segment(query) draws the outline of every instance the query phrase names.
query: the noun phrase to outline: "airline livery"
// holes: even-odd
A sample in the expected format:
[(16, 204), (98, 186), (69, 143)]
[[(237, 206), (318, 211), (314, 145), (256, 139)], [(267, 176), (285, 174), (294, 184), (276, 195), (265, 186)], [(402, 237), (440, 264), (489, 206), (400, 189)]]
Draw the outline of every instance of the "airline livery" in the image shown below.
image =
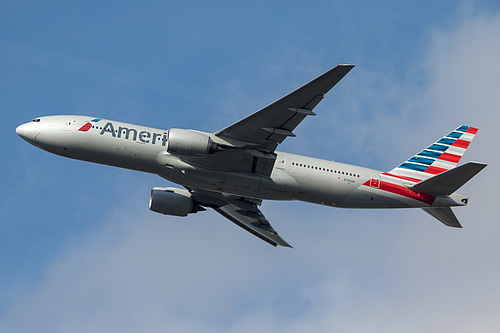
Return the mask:
[(460, 126), (393, 169), (387, 172), (346, 164), (276, 151), (277, 146), (287, 138), (295, 136), (293, 130), (308, 116), (315, 116), (313, 110), (327, 92), (341, 80), (354, 66), (350, 65), (339, 65), (282, 98), (245, 118), (219, 131), (212, 133), (174, 128), (167, 130), (146, 127), (93, 117), (70, 115), (40, 117), (18, 127), (16, 131), (24, 140), (46, 151), (70, 158), (156, 174), (185, 188), (155, 187), (151, 190), (149, 207), (152, 211), (168, 215), (184, 216), (211, 208), (239, 226), (274, 246), (290, 246), (275, 230), (259, 209), (263, 200), (297, 200), (335, 207), (354, 208), (420, 208), (448, 226), (462, 227), (450, 207), (467, 205), (468, 198), (455, 192), (464, 184), (484, 168), (486, 164), (473, 162), (457, 165), (477, 132), (477, 127)]

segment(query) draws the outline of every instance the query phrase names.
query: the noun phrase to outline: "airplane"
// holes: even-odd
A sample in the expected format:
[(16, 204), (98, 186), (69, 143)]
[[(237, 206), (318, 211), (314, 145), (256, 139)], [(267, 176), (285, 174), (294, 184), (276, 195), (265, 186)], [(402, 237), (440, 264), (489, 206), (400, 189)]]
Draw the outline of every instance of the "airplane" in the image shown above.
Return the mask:
[(355, 65), (339, 65), (262, 109), (219, 131), (211, 133), (188, 129), (172, 128), (168, 130), (147, 127), (94, 117), (77, 115), (60, 115), (39, 117), (16, 128), (17, 134), (29, 143), (48, 152), (69, 158), (155, 174), (185, 188), (165, 187), (153, 187), (150, 194), (149, 207), (154, 212), (175, 216), (184, 216), (211, 208), (245, 230), (274, 246), (292, 247), (274, 229), (259, 208), (264, 200), (294, 200), (342, 208), (420, 208), (447, 226), (461, 228), (460, 224), (450, 207), (468, 205), (468, 197), (458, 194), (457, 190), (485, 167), (485, 163), (471, 162), (456, 166), (478, 131), (476, 127), (462, 125), (391, 170), (386, 172), (358, 166), (276, 151), (277, 146), (288, 137), (295, 137), (293, 130), (308, 116), (316, 116), (313, 110), (329, 91), (352, 69)]

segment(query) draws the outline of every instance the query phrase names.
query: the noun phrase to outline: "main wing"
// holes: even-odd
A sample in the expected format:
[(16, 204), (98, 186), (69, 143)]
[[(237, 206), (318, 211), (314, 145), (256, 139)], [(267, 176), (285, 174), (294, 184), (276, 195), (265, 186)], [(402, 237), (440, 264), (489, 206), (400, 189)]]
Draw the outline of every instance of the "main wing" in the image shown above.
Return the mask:
[(274, 151), (279, 143), (289, 136), (294, 136), (293, 131), (302, 120), (308, 115), (316, 115), (312, 111), (323, 98), (325, 94), (339, 82), (355, 65), (339, 65), (282, 98), (245, 118), (215, 133), (216, 136), (229, 140), (235, 140), (250, 148), (257, 149), (265, 153), (270, 153)]
[(255, 204), (251, 204), (244, 200), (235, 200), (235, 203), (229, 203), (221, 207), (215, 208), (216, 211), (240, 227), (274, 246), (280, 245), (286, 247), (293, 247), (277, 234), (277, 232), (271, 225)]
[(203, 206), (210, 207), (240, 227), (270, 244), (274, 246), (280, 245), (286, 247), (293, 247), (282, 238), (278, 234), (265, 217), (257, 206), (261, 204), (261, 200), (246, 198), (198, 189), (194, 189), (191, 193), (196, 202)]

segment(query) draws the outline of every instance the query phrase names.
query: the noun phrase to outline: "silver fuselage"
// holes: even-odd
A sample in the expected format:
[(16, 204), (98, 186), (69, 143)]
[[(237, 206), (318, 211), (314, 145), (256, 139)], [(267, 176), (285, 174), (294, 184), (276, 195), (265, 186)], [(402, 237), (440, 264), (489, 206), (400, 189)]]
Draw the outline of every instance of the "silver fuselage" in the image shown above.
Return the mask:
[(435, 196), (432, 201), (416, 196), (407, 190), (404, 180), (390, 180), (393, 190), (384, 190), (379, 186), (385, 182), (385, 176), (383, 172), (367, 168), (287, 153), (276, 152), (276, 160), (270, 176), (266, 177), (255, 174), (212, 169), (200, 166), (199, 160), (204, 157), (185, 157), (169, 154), (166, 150), (166, 144), (168, 131), (164, 130), (102, 119), (92, 125), (92, 117), (70, 115), (72, 116), (47, 116), (19, 126), (16, 131), (23, 139), (44, 150), (65, 157), (155, 174), (187, 188), (196, 188), (258, 199), (283, 200), (297, 200), (330, 206), (350, 208), (391, 208), (459, 206), (463, 197), (456, 194), (449, 196)]

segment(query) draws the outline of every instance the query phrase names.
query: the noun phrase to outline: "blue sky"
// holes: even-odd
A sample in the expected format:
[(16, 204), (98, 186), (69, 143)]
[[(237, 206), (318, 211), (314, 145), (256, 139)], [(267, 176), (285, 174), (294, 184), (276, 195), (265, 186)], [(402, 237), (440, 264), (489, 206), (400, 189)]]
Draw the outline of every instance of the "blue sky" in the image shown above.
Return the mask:
[[(495, 332), (499, 325), (500, 269), (497, 262), (499, 225), (494, 200), (498, 195), (489, 184), (498, 182), (497, 132), (500, 77), (500, 5), (495, 1), (428, 1), (409, 3), (398, 1), (337, 1), (213, 2), (190, 1), (172, 4), (160, 1), (112, 2), (22, 1), (0, 4), (0, 106), (4, 118), (0, 125), (3, 149), (0, 216), (0, 331), (37, 332), (235, 331), (318, 330), (409, 332)], [(342, 62), (358, 65), (317, 107), (318, 116), (304, 121), (296, 131), (298, 137), (286, 140), (279, 150), (388, 170), (462, 123), (480, 128), (464, 159), (488, 162), (489, 166), (460, 192), (471, 196), (470, 207), (455, 210), (465, 229), (447, 229), (419, 210), (397, 211), (340, 210), (295, 202), (264, 202), (262, 211), (294, 249), (274, 248), (244, 232), (214, 212), (203, 212), (184, 219), (161, 216), (147, 210), (150, 187), (172, 185), (156, 176), (65, 159), (34, 148), (15, 135), (15, 127), (37, 116), (56, 114), (83, 114), (166, 129), (174, 127), (216, 131), (255, 111)]]

